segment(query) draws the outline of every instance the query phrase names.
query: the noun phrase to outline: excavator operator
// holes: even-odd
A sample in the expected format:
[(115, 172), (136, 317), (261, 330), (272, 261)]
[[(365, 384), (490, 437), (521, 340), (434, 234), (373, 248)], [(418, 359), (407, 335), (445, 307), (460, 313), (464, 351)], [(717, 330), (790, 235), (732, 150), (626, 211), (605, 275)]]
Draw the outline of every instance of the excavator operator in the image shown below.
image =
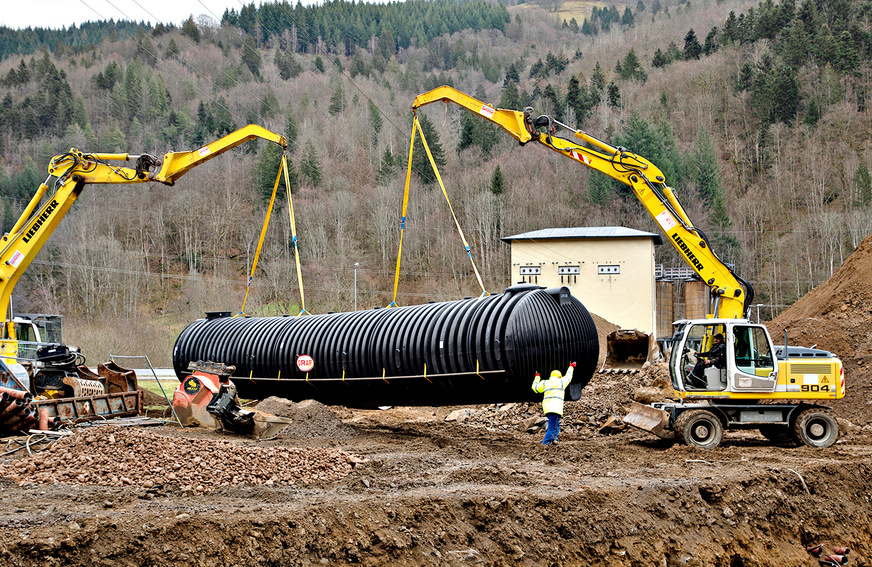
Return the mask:
[(693, 351), (697, 357), (697, 361), (692, 371), (688, 377), (691, 386), (698, 388), (703, 388), (707, 387), (707, 381), (704, 375), (704, 369), (713, 366), (718, 369), (722, 369), (726, 368), (726, 346), (723, 334), (717, 333), (714, 337), (714, 344), (710, 350), (702, 353)]

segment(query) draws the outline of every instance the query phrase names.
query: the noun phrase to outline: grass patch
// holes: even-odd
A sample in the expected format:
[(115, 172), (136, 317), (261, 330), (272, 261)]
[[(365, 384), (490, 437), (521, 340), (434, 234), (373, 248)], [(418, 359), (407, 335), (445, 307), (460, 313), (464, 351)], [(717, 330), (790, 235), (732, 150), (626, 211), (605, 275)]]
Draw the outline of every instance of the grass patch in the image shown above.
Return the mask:
[[(151, 379), (149, 380), (139, 380), (138, 383), (139, 387), (152, 393), (162, 398), (165, 392), (167, 397), (172, 401), (173, 393), (180, 383), (177, 379), (166, 379), (160, 380), (160, 386), (157, 380)], [(161, 385), (163, 388), (163, 393), (161, 390)]]

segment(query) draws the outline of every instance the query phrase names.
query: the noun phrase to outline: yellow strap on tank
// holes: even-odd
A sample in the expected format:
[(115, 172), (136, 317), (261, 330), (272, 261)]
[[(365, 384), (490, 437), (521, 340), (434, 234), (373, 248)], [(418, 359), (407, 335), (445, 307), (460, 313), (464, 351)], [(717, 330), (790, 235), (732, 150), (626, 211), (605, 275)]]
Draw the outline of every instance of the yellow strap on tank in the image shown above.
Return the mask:
[(399, 274), (401, 259), (404, 231), (409, 197), (410, 183), (412, 168), (412, 163), (415, 134), (419, 126), (415, 117), (411, 139), (407, 171), (402, 208), (402, 213), (398, 254), (396, 265), (393, 295), (392, 301), (387, 307), (397, 307), (396, 299), (398, 290)]
[[(471, 263), (475, 274), (482, 291), (482, 295), (489, 295), (486, 290), (471, 254), (471, 249), (464, 235), (452, 206), (448, 195), (431, 152), (424, 136), (423, 130), (419, 127), (418, 132), (420, 136), (437, 180), (445, 197), (459, 234)], [(419, 122), (416, 115), (414, 121), (416, 125)], [(411, 154), (410, 156), (410, 165), (411, 163)]]
[(254, 257), (250, 274), (248, 280), (241, 311), (233, 317), (244, 316), (245, 314), (244, 310), (246, 305), (254, 275), (265, 238), (268, 226), (275, 200), (279, 183), (282, 175), (282, 168), (280, 164), (277, 174), (270, 200), (266, 213), (259, 240)]
[(292, 194), (290, 184), (290, 180), (287, 167), (287, 159), (283, 153), (281, 166), (284, 173), (286, 189), (287, 199), (289, 207), (289, 217), (292, 233), (292, 240), (294, 248), (295, 259), (298, 282), (301, 300), (301, 310), (298, 316), (310, 313), (306, 310), (299, 252), (297, 234), (295, 224), (295, 218), (292, 200)]

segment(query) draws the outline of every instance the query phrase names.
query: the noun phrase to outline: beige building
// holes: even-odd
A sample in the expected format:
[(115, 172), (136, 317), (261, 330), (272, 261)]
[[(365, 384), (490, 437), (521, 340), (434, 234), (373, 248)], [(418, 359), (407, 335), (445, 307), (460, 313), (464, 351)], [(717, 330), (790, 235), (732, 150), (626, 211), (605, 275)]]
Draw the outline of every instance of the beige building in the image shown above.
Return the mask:
[(511, 245), (511, 283), (531, 283), (546, 287), (568, 286), (571, 292), (591, 312), (622, 328), (635, 329), (651, 334), (656, 328), (655, 277), (654, 246), (662, 244), (662, 238), (657, 234), (621, 227), (579, 227), (544, 229), (501, 238)]

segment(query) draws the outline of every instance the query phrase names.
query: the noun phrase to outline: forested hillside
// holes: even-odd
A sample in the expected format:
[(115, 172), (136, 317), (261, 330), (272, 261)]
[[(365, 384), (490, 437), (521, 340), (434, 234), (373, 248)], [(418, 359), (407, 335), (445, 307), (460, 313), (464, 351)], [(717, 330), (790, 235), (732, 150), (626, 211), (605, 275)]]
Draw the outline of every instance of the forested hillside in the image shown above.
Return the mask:
[[(0, 221), (7, 232), (43, 178), (50, 158), (73, 147), (87, 151), (145, 153), (192, 149), (250, 122), (287, 136), (306, 308), (314, 313), (354, 309), (356, 264), (358, 306), (386, 306), (391, 299), (414, 96), (444, 83), (497, 105), (517, 109), (528, 106), (650, 159), (664, 171), (694, 220), (708, 232), (722, 256), (755, 285), (763, 314), (775, 314), (831, 275), (864, 236), (872, 233), (872, 125), (867, 107), (872, 55), (872, 3), (843, 1), (644, 0), (595, 6), (570, 1), (508, 6), (478, 1), (417, 0), (381, 6), (333, 1), (320, 6), (269, 4), (150, 26), (108, 22), (60, 30), (0, 30)], [(15, 311), (63, 313), (69, 340), (95, 357), (144, 351), (166, 364), (177, 330), (207, 310), (239, 311), (278, 164), (274, 147), (250, 143), (191, 171), (174, 186), (89, 186), (16, 289)], [(546, 227), (620, 225), (656, 232), (658, 227), (622, 187), (538, 146), (520, 147), (503, 132), (454, 106), (431, 105), (418, 112), (453, 206), (488, 290), (499, 291), (509, 284), (509, 250), (499, 237)], [(421, 148), (417, 146), (403, 252), (398, 303), (411, 304), (481, 293), (448, 208)], [(251, 314), (297, 314), (301, 309), (287, 204), (283, 198), (273, 218), (245, 311)], [(657, 260), (671, 267), (684, 265), (668, 246), (662, 246)]]

